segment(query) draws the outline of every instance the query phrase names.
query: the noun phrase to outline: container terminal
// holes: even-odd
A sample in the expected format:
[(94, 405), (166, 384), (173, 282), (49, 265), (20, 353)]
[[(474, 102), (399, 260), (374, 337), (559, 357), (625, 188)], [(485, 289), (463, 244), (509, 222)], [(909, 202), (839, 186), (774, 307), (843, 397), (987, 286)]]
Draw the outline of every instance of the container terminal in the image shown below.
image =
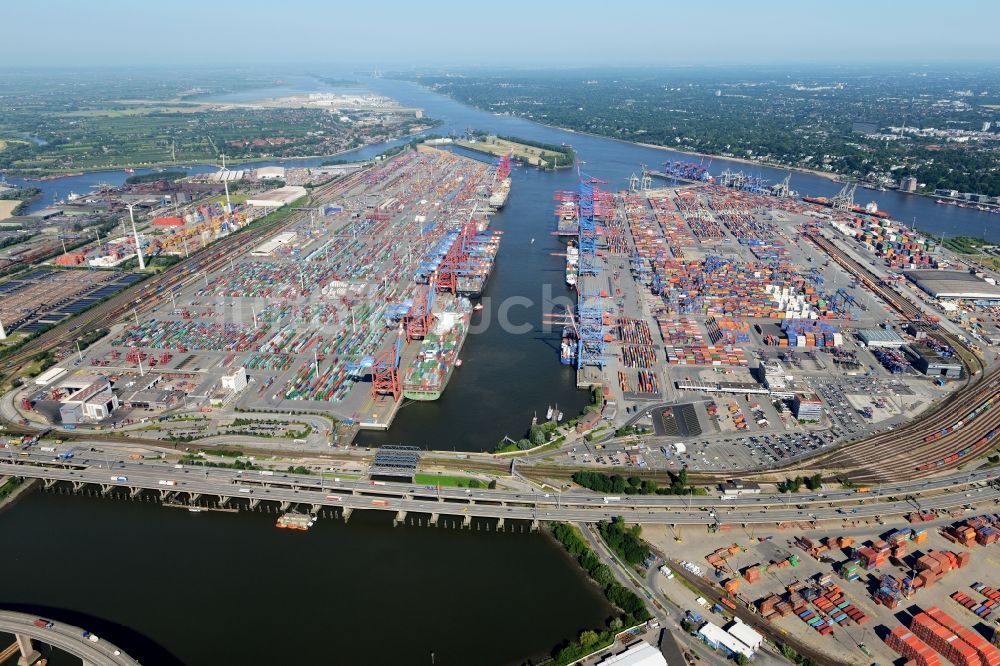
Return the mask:
[[(313, 201), (299, 220), (260, 242), (229, 251), (214, 270), (206, 270), (183, 286), (160, 293), (157, 307), (114, 328), (111, 334), (28, 387), (19, 404), (53, 423), (71, 427), (102, 427), (171, 412), (200, 412), (250, 410), (288, 414), (289, 410), (329, 414), (350, 426), (387, 429), (405, 394), (420, 401), (439, 398), (457, 366), (475, 301), (487, 285), (502, 233), (489, 228), (490, 202), (500, 187), (509, 189), (509, 162), (491, 165), (423, 146), (342, 178), (331, 201)], [(189, 216), (183, 228), (208, 223)], [(174, 235), (199, 238), (198, 230)]]
[[(669, 165), (671, 186), (654, 188), (648, 173), (630, 180), (631, 189), (614, 193), (602, 189), (603, 182), (583, 176), (577, 190), (556, 193), (554, 233), (569, 240), (565, 260), (567, 284), (577, 288), (576, 310), (548, 318), (564, 341), (553, 361), (576, 365), (578, 387), (601, 389), (600, 410), (583, 416), (575, 426), (580, 433), (611, 428), (600, 447), (588, 443), (566, 449), (566, 464), (593, 463), (651, 469), (757, 471), (819, 456), (836, 444), (902, 428), (917, 415), (946, 400), (954, 389), (978, 382), (993, 355), (988, 346), (997, 338), (996, 308), (1000, 292), (993, 279), (972, 269), (932, 239), (913, 231), (873, 205), (855, 206), (851, 188), (824, 202), (797, 199), (787, 180), (774, 188), (750, 177), (730, 174), (720, 183), (699, 168)], [(915, 474), (951, 467), (996, 445), (990, 419), (974, 445), (930, 445), (913, 465)], [(881, 465), (857, 449), (867, 474), (891, 473), (901, 460)], [(970, 401), (991, 404), (992, 391), (985, 385)], [(855, 466), (852, 456), (838, 452), (836, 463)]]

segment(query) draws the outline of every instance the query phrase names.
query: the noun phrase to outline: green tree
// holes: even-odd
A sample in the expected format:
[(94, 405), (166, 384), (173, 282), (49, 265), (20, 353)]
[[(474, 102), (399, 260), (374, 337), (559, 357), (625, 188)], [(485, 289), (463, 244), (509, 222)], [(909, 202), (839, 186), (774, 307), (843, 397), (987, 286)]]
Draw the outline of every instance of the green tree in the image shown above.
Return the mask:
[(597, 643), (599, 636), (595, 631), (590, 630), (581, 631), (579, 638), (579, 642), (583, 647), (587, 648)]

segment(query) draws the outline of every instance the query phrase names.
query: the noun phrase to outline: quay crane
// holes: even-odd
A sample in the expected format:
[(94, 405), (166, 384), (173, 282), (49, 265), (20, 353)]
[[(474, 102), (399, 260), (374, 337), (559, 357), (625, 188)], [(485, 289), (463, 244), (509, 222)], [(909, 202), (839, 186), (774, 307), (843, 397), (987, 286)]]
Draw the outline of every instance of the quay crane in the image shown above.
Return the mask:
[(382, 395), (391, 395), (394, 401), (398, 401), (402, 394), (401, 382), (399, 368), (404, 337), (402, 324), (398, 330), (396, 341), (391, 347), (375, 357), (372, 366), (372, 399), (377, 400)]

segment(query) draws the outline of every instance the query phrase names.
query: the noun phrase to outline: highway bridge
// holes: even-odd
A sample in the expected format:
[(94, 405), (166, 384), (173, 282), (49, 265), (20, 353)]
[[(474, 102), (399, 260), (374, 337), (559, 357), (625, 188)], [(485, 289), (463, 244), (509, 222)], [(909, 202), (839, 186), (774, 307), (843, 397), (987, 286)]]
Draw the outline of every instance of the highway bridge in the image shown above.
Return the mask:
[(34, 648), (33, 641), (37, 641), (57, 648), (80, 659), (84, 666), (138, 666), (139, 662), (109, 642), (91, 634), (82, 628), (60, 622), (56, 622), (19, 612), (0, 610), (0, 632), (13, 633), (20, 656), (17, 662), (19, 666), (29, 666), (39, 660), (42, 655)]
[(204, 497), (216, 497), (223, 506), (232, 503), (254, 507), (262, 502), (274, 502), (284, 510), (304, 505), (312, 513), (323, 507), (337, 507), (346, 520), (354, 510), (394, 511), (400, 521), (409, 513), (430, 514), (432, 523), (443, 515), (461, 517), (467, 525), (474, 517), (503, 520), (595, 522), (621, 515), (629, 522), (671, 524), (751, 524), (865, 518), (905, 514), (920, 510), (948, 510), (1000, 499), (1000, 469), (956, 473), (940, 478), (884, 485), (861, 492), (849, 489), (797, 494), (766, 494), (731, 497), (709, 496), (628, 495), (609, 497), (586, 492), (532, 493), (498, 490), (446, 488), (418, 484), (347, 480), (321, 475), (289, 474), (264, 470), (250, 471), (116, 459), (86, 452), (70, 461), (53, 461), (51, 453), (7, 451), (0, 459), (0, 474), (41, 479), (49, 486), (64, 481), (79, 489), (95, 485), (107, 494), (122, 488), (135, 497), (145, 491), (155, 491), (165, 500), (181, 499), (192, 503)]

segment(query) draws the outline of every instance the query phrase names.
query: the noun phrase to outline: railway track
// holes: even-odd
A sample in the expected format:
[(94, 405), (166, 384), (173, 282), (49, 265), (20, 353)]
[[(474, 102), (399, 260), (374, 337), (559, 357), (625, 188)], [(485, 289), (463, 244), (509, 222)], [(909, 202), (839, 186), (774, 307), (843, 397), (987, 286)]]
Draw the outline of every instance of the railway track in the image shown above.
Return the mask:
[[(2, 373), (6, 378), (15, 373), (32, 357), (54, 348), (70, 338), (70, 332), (75, 337), (115, 323), (134, 310), (138, 315), (155, 307), (175, 289), (187, 287), (202, 274), (219, 269), (232, 252), (279, 232), (303, 219), (304, 213), (296, 212), (283, 220), (249, 226), (247, 230), (229, 235), (187, 259), (180, 262), (145, 281), (128, 288), (104, 302), (57, 325), (33, 339), (5, 359)], [(309, 201), (321, 201), (357, 184), (363, 171), (313, 190)]]

